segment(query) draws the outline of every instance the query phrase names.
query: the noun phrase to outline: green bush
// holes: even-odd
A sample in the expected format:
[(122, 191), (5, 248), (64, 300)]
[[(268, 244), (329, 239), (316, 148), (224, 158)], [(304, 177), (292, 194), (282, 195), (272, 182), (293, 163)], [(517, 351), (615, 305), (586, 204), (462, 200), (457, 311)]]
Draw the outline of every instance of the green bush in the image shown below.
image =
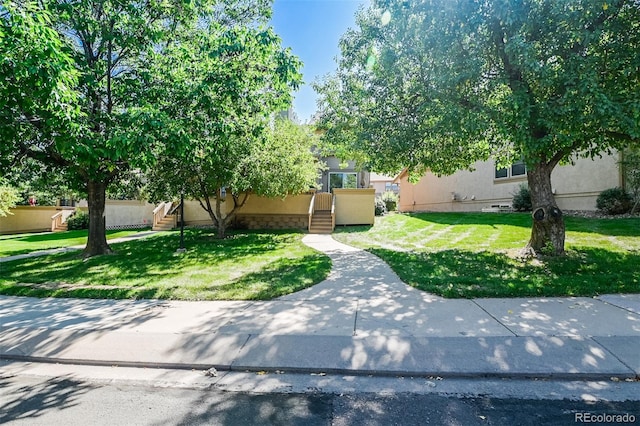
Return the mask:
[(381, 195), (381, 200), (384, 202), (386, 209), (387, 212), (395, 211), (397, 207), (398, 200), (398, 196), (393, 192), (389, 191), (386, 192)]
[(526, 185), (522, 184), (514, 194), (513, 192), (512, 206), (515, 211), (532, 211), (532, 204), (530, 192)]
[(633, 205), (633, 201), (631, 195), (622, 188), (618, 187), (605, 190), (600, 193), (596, 201), (597, 208), (607, 214), (613, 215), (626, 213), (630, 211)]
[(377, 216), (381, 216), (387, 213), (387, 210), (385, 202), (380, 198), (376, 198), (375, 203), (375, 215)]
[(75, 230), (88, 229), (89, 225), (89, 217), (87, 213), (81, 210), (77, 210), (74, 214), (68, 218), (66, 222), (69, 230)]

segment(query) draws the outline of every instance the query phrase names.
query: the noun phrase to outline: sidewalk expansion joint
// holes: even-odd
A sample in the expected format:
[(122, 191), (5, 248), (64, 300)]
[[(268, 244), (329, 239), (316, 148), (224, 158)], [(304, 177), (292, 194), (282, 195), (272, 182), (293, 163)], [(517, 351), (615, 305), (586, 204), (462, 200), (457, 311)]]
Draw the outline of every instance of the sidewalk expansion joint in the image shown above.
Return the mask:
[(356, 336), (357, 336), (357, 323), (358, 319), (359, 305), (360, 299), (356, 299), (356, 306), (354, 318), (353, 334), (351, 335)]
[(514, 337), (522, 337), (512, 330), (496, 317), (484, 308), (481, 305), (477, 303), (475, 299), (471, 299), (472, 302), (477, 306), (491, 318), (493, 319), (499, 324), (503, 327), (509, 332), (513, 334)]
[(612, 356), (628, 369), (634, 374), (636, 379), (640, 379), (640, 373), (636, 374), (634, 368), (627, 363), (613, 352), (607, 347), (603, 344), (597, 340), (597, 336), (591, 336), (590, 339), (591, 340)]

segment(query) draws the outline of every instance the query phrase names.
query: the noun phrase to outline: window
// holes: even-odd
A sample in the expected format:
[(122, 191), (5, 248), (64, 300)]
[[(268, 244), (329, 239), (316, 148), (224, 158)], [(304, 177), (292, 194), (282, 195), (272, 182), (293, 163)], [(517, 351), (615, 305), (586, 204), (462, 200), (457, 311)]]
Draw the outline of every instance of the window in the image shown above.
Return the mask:
[(386, 182), (385, 185), (385, 192), (392, 192), (396, 193), (399, 192), (399, 186), (400, 185), (389, 182)]
[(513, 163), (511, 167), (507, 168), (495, 169), (495, 179), (512, 178), (526, 175), (526, 166), (522, 160), (517, 162)]
[(329, 189), (330, 191), (335, 188), (357, 188), (357, 173), (330, 173), (329, 178)]

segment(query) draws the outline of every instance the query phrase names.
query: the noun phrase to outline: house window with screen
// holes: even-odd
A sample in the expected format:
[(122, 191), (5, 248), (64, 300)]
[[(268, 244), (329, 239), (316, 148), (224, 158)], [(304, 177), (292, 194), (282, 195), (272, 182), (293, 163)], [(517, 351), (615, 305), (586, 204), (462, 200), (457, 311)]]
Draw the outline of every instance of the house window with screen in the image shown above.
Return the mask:
[(330, 173), (329, 178), (329, 189), (330, 191), (335, 188), (357, 188), (357, 173)]
[(514, 178), (520, 177), (522, 176), (526, 176), (526, 166), (523, 161), (519, 161), (512, 164), (511, 167), (498, 169), (496, 166), (495, 173), (495, 179)]

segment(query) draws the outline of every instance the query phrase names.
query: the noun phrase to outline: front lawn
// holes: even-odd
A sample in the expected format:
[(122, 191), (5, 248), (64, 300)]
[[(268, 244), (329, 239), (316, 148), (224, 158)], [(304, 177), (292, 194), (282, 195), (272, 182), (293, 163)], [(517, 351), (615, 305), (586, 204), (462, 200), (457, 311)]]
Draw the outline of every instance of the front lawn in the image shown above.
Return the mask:
[(128, 298), (151, 298), (193, 300), (266, 300), (297, 291), (315, 284), (325, 279), (331, 268), (330, 258), (303, 245), (301, 241), (303, 234), (295, 232), (257, 232), (247, 231), (232, 233), (227, 239), (217, 240), (210, 231), (186, 230), (185, 236), (186, 253), (175, 253), (179, 243), (179, 232), (164, 232), (144, 239), (112, 244), (115, 254), (93, 257), (85, 260), (74, 252), (0, 263), (0, 294), (47, 297)]
[(614, 219), (594, 219), (566, 217), (566, 243), (567, 255), (559, 258), (544, 258), (525, 261), (516, 258), (517, 251), (526, 245), (530, 234), (531, 218), (529, 214), (510, 213), (506, 214), (482, 213), (418, 213), (391, 215), (378, 219), (374, 227), (338, 228), (333, 237), (340, 241), (363, 248), (377, 255), (387, 262), (404, 282), (422, 290), (450, 298), (554, 296), (591, 296), (607, 293), (640, 293), (640, 218)]
[[(86, 245), (88, 230), (74, 230), (72, 231), (36, 233), (5, 235), (0, 235), (0, 257), (4, 257), (44, 250), (79, 245)], [(107, 231), (107, 240), (127, 236), (143, 231), (139, 229), (137, 230), (113, 230)]]

